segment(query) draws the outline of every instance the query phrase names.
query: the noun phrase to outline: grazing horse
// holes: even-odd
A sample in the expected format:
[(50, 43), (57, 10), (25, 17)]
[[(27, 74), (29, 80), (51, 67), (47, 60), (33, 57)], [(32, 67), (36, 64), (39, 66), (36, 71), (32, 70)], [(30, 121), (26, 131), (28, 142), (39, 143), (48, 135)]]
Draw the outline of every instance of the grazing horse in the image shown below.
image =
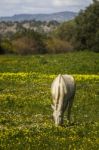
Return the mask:
[(51, 91), (53, 102), (52, 106), (51, 104), (53, 111), (53, 118), (55, 122), (55, 125), (62, 125), (63, 123), (63, 118), (65, 110), (67, 109), (68, 112), (67, 117), (67, 118), (69, 121), (70, 122), (71, 109), (73, 102), (74, 97), (75, 95), (76, 87), (74, 79), (71, 75), (63, 75), (59, 74), (54, 80), (51, 86)]

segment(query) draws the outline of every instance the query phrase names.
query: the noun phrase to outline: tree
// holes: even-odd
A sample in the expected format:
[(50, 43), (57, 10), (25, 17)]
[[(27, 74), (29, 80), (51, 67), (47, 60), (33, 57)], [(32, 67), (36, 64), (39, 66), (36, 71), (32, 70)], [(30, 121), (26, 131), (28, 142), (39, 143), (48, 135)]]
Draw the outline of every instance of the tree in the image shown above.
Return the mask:
[(60, 25), (56, 30), (56, 34), (55, 32), (56, 36), (58, 36), (58, 38), (62, 39), (60, 40), (65, 40), (69, 42), (73, 41), (72, 40), (73, 34), (74, 36), (75, 26), (75, 21), (73, 20), (71, 21), (65, 22)]
[(99, 1), (95, 0), (93, 0), (93, 3), (91, 5), (87, 7), (85, 11), (81, 11), (77, 17), (76, 17), (75, 21), (76, 25), (75, 34), (74, 33), (75, 38), (74, 42), (75, 48), (83, 50), (86, 49), (90, 49), (97, 52), (99, 51)]

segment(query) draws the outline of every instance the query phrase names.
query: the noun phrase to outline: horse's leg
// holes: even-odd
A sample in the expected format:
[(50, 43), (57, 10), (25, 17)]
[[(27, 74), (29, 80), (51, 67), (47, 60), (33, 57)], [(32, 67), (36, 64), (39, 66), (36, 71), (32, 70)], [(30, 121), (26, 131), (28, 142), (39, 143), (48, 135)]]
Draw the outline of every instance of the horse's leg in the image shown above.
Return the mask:
[(68, 102), (68, 107), (67, 118), (70, 124), (71, 122), (71, 110), (73, 103), (73, 98), (69, 100), (71, 101)]

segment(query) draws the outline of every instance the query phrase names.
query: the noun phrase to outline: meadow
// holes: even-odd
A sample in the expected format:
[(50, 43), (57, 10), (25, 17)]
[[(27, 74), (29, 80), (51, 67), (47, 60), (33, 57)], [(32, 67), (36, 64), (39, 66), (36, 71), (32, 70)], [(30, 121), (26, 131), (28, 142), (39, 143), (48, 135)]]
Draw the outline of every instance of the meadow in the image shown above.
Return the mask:
[[(42, 55), (26, 56), (4, 55), (0, 55), (0, 150), (98, 150), (99, 148), (99, 54), (92, 52), (76, 52), (72, 53), (52, 55)], [(76, 83), (76, 93), (74, 103), (72, 110), (71, 119), (72, 117), (72, 122), (69, 126), (66, 119), (66, 113), (64, 119), (64, 127), (55, 127), (52, 117), (52, 112), (51, 105), (52, 101), (50, 91), (51, 84), (54, 78), (60, 73), (63, 74), (71, 74), (74, 76)]]

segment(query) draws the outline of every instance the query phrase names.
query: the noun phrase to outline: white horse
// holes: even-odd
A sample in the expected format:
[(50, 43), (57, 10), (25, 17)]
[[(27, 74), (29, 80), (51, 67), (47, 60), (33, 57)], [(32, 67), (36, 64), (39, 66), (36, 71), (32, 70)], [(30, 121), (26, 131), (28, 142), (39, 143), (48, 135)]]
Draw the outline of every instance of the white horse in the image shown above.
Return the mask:
[(56, 125), (62, 125), (63, 123), (63, 118), (65, 110), (68, 109), (67, 119), (68, 119), (70, 123), (71, 108), (73, 103), (73, 100), (75, 95), (76, 87), (74, 79), (71, 75), (61, 75), (59, 74), (54, 80), (51, 86), (51, 91), (53, 102), (52, 106), (53, 112), (53, 117)]

